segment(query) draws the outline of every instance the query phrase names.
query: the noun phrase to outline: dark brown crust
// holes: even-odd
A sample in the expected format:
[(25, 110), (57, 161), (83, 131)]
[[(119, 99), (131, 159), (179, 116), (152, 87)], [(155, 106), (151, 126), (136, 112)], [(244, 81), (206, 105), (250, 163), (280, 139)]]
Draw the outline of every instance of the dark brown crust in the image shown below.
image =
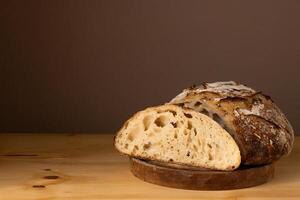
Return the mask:
[(274, 124), (254, 115), (250, 115), (245, 117), (237, 118), (233, 122), (236, 128), (236, 131), (239, 135), (241, 141), (244, 143), (242, 144), (246, 151), (246, 154), (242, 158), (243, 164), (248, 165), (255, 164), (255, 165), (271, 163), (277, 160), (284, 154), (288, 154), (288, 149), (278, 140), (273, 135), (279, 135), (281, 130), (278, 126), (274, 126)]
[[(230, 133), (233, 137), (240, 148), (242, 159), (242, 164), (251, 165), (266, 164), (278, 160), (281, 156), (289, 154), (292, 148), (294, 137), (294, 133), (292, 128), (285, 116), (269, 96), (265, 95), (261, 92), (257, 92), (249, 88), (249, 91), (230, 89), (226, 91), (221, 91), (219, 89), (208, 91), (209, 85), (208, 83), (191, 90), (184, 90), (188, 93), (183, 97), (173, 99), (171, 103), (184, 103), (184, 106), (195, 109), (188, 103), (196, 100), (202, 103), (206, 104), (206, 109), (218, 114), (232, 131)], [(258, 114), (251, 110), (256, 106), (260, 106)], [(233, 82), (231, 84), (235, 86), (240, 86)], [(200, 90), (204, 88), (204, 92)]]

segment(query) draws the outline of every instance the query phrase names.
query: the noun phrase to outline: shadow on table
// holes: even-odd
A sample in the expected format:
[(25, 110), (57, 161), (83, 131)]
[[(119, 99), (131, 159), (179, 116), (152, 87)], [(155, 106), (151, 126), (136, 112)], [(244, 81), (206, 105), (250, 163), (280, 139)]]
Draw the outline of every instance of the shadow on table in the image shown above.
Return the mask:
[(273, 182), (273, 184), (290, 184), (294, 182), (296, 182), (300, 180), (300, 158), (299, 160), (300, 149), (298, 149), (294, 148), (292, 152), (289, 156), (281, 158), (276, 164), (275, 162), (275, 174)]

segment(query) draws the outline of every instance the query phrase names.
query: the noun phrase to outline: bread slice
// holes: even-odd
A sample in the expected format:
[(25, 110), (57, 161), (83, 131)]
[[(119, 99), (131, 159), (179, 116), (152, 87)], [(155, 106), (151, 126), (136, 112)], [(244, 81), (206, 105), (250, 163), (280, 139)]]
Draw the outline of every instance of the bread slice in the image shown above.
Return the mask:
[(159, 161), (190, 166), (221, 170), (233, 170), (239, 167), (241, 160), (239, 148), (229, 133), (212, 119), (205, 115), (190, 109), (184, 108), (174, 105), (164, 105), (156, 107), (148, 108), (137, 113), (125, 123), (115, 138), (115, 146), (120, 152), (130, 156), (142, 159)]

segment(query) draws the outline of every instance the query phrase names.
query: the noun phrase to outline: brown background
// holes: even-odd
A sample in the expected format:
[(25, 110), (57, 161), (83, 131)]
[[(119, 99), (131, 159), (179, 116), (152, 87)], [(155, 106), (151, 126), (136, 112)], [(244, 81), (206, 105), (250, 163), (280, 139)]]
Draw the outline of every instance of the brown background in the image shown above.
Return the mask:
[(289, 118), (297, 132), (300, 127), (298, 121), (300, 114), (299, 76), (300, 68), (300, 1), (140, 1), (52, 1), (13, 1), (1, 2), (0, 11), (0, 96), (0, 132), (113, 132), (120, 127), (122, 122), (134, 112), (147, 106), (160, 104), (170, 99), (184, 88), (194, 83), (199, 85), (202, 81), (233, 80), (243, 82), (272, 96)]

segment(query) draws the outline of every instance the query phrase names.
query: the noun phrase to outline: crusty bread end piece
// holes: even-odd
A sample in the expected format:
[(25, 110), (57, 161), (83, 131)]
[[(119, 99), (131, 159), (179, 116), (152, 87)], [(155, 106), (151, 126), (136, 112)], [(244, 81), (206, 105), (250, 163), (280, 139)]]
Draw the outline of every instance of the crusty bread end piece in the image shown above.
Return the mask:
[(154, 107), (146, 109), (137, 113), (127, 121), (118, 133), (115, 139), (115, 147), (122, 153), (134, 157), (142, 159), (159, 161), (197, 167), (220, 170), (233, 170), (239, 167), (241, 160), (239, 148), (229, 133), (213, 120), (205, 115), (195, 111), (174, 105), (161, 105), (163, 106)]

